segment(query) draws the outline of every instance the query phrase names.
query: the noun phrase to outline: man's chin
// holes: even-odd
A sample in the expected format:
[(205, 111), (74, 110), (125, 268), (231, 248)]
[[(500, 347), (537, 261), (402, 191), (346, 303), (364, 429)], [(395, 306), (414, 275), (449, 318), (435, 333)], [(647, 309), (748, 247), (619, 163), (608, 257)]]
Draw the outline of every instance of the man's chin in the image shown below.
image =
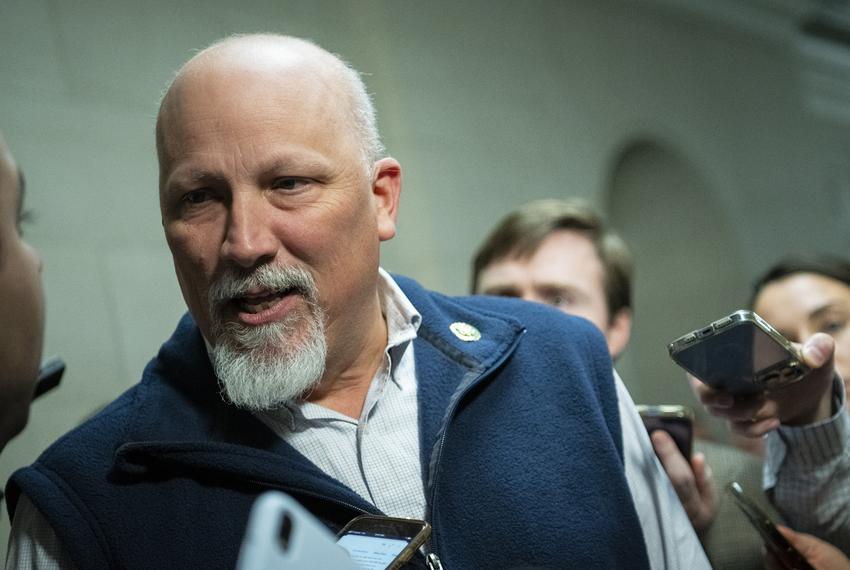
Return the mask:
[[(324, 334), (320, 324), (313, 327), (305, 326), (300, 330), (294, 331), (280, 323), (260, 327), (250, 327), (244, 335), (242, 330), (229, 327), (220, 334), (212, 352), (212, 361), (217, 376), (227, 398), (238, 407), (256, 411), (275, 409), (313, 389), (323, 376), (327, 352)], [(303, 321), (306, 326), (310, 321)]]

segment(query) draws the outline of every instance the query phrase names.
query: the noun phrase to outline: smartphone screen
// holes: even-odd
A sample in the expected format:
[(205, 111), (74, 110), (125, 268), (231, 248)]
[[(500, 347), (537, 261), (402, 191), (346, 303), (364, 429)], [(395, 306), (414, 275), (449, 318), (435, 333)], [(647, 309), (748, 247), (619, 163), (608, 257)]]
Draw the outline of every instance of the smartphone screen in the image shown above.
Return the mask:
[(346, 550), (357, 565), (366, 570), (385, 570), (401, 553), (413, 537), (394, 537), (381, 534), (362, 531), (349, 531), (338, 539), (337, 544)]
[(378, 516), (374, 515), (362, 515), (352, 520), (339, 534), (337, 544), (347, 551), (355, 563), (364, 570), (383, 570), (397, 568), (411, 557), (414, 551), (420, 547), (430, 535), (431, 527), (427, 522), (420, 520)]

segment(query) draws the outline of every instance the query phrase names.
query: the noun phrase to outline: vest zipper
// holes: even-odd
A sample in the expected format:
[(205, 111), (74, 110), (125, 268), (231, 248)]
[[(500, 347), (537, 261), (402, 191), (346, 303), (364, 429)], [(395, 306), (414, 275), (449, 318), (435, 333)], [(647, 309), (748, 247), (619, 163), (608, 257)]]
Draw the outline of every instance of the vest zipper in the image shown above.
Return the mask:
[(426, 557), (426, 563), (428, 570), (444, 570), (441, 562), (438, 556), (434, 552), (430, 552)]
[[(517, 335), (513, 343), (501, 356), (498, 360), (493, 363), (474, 381), (469, 383), (462, 391), (459, 397), (455, 399), (453, 404), (446, 416), (446, 422), (437, 445), (437, 452), (433, 479), (430, 496), (430, 507), (426, 518), (434, 527), (434, 507), (437, 488), (437, 481), (442, 452), (449, 424), (453, 418), (456, 410), (466, 393), (483, 378), (485, 374), (499, 367), (513, 352), (526, 330), (522, 329), (521, 334)], [(442, 564), (437, 554), (438, 544), (435, 528), (429, 541), (431, 547), (429, 550), (434, 558), (433, 562), (427, 559), (429, 570), (443, 570)]]

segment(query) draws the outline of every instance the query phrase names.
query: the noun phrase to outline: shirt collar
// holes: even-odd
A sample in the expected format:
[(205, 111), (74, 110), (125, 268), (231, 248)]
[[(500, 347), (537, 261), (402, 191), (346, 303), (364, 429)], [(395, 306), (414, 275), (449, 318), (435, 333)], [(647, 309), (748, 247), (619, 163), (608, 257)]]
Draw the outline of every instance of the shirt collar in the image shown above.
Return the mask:
[(378, 288), (383, 312), (387, 323), (388, 335), (387, 351), (400, 346), (416, 338), (418, 330), (422, 320), (421, 315), (415, 308), (388, 272), (379, 267), (379, 275)]

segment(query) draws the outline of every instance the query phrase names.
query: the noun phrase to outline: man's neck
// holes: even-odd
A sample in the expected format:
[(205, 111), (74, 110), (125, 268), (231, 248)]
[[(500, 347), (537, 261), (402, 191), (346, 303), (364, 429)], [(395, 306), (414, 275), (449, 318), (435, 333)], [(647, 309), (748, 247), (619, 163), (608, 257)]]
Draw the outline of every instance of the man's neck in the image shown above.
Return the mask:
[(373, 324), (366, 330), (360, 330), (362, 341), (353, 346), (349, 344), (347, 353), (353, 354), (353, 360), (334, 367), (329, 357), (327, 367), (320, 383), (305, 399), (311, 402), (353, 418), (360, 418), (370, 386), (383, 359), (388, 340), (388, 331), (386, 322), (378, 303), (375, 309), (375, 316), (368, 320)]

